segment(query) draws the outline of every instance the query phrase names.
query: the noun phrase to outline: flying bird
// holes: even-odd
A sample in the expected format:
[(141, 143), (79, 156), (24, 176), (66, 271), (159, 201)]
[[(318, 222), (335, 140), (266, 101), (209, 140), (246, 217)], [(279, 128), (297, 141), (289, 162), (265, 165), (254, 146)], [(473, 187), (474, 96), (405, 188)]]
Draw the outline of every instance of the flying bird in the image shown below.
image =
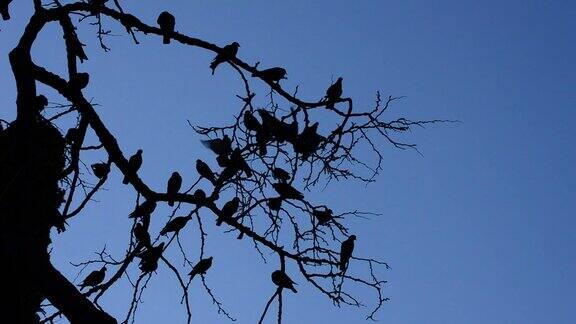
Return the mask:
[(213, 256), (208, 258), (202, 259), (195, 265), (194, 265), (192, 270), (189, 274), (191, 280), (198, 274), (204, 274), (209, 270), (212, 265), (213, 260)]
[(174, 196), (177, 194), (181, 187), (182, 183), (182, 178), (178, 172), (173, 172), (167, 183), (167, 187), (168, 205), (170, 206), (174, 206)]
[(232, 43), (227, 45), (222, 48), (222, 49), (213, 60), (210, 65), (210, 67), (212, 71), (212, 75), (214, 75), (215, 70), (218, 66), (218, 65), (231, 59), (232, 58), (236, 57), (238, 51), (240, 46), (238, 42), (234, 42)]
[(327, 107), (329, 108), (333, 108), (334, 106), (334, 101), (338, 100), (341, 96), (343, 91), (342, 88), (342, 84), (343, 78), (339, 77), (336, 82), (329, 87), (326, 91), (326, 95), (325, 98), (327, 102)]
[(205, 178), (214, 184), (216, 181), (215, 175), (213, 171), (211, 169), (206, 163), (199, 159), (197, 159), (196, 164), (196, 169), (198, 173), (201, 177)]
[(98, 270), (92, 271), (83, 281), (79, 286), (81, 290), (86, 287), (93, 287), (98, 285), (104, 280), (106, 271), (107, 270), (105, 266)]
[(234, 197), (233, 199), (224, 204), (224, 205), (221, 210), (221, 217), (218, 217), (216, 225), (221, 226), (224, 220), (224, 219), (228, 219), (232, 217), (238, 210), (240, 205), (240, 200), (238, 197)]
[(257, 71), (252, 74), (252, 77), (258, 77), (266, 81), (271, 83), (275, 82), (279, 82), (281, 80), (286, 78), (287, 71), (283, 68), (279, 67), (272, 67), (274, 68), (264, 69), (266, 70)]
[[(139, 149), (136, 153), (129, 158), (128, 163), (129, 170), (135, 173), (138, 171), (141, 166), (143, 161), (142, 156), (143, 150)], [(123, 184), (128, 184), (129, 180), (127, 176), (125, 176), (123, 182)]]
[(220, 156), (223, 155), (228, 155), (231, 153), (232, 149), (232, 142), (228, 135), (224, 135), (222, 139), (218, 138), (209, 140), (203, 140), (201, 141), (203, 145), (215, 153)]
[(291, 290), (295, 293), (297, 293), (297, 291), (294, 286), (295, 282), (284, 272), (281, 270), (276, 270), (271, 274), (271, 278), (274, 284), (276, 284), (280, 289), (287, 288)]
[(156, 208), (157, 204), (155, 201), (151, 200), (146, 200), (146, 201), (136, 207), (134, 211), (130, 213), (129, 218), (136, 218), (141, 217), (150, 216)]
[(339, 267), (341, 271), (345, 271), (348, 265), (350, 259), (352, 255), (354, 248), (354, 242), (356, 238), (355, 234), (350, 236), (343, 242), (342, 242), (340, 254), (340, 260)]
[(108, 175), (108, 174), (110, 171), (110, 165), (107, 163), (96, 163), (91, 165), (91, 168), (94, 174), (97, 178), (101, 179)]
[(165, 235), (172, 232), (177, 233), (182, 229), (184, 228), (187, 223), (192, 217), (190, 216), (178, 216), (180, 217), (176, 217), (167, 223), (162, 230), (161, 229), (160, 235)]
[(290, 174), (285, 170), (279, 167), (275, 167), (272, 172), (273, 178), (279, 180), (277, 181), (283, 182), (285, 183), (289, 181), (290, 177)]
[(163, 43), (166, 44), (170, 44), (170, 36), (169, 34), (174, 32), (175, 24), (175, 17), (167, 11), (162, 11), (164, 12), (160, 13), (157, 19), (157, 23), (160, 27), (160, 28), (163, 33)]
[(291, 199), (302, 200), (304, 197), (304, 195), (289, 184), (280, 182), (282, 183), (276, 183), (272, 184), (272, 185), (275, 190), (279, 194), (282, 199)]
[(156, 270), (158, 266), (158, 261), (162, 254), (164, 246), (164, 241), (155, 247), (150, 247), (145, 250), (138, 255), (141, 259), (140, 263), (140, 267), (141, 271), (145, 272), (152, 272)]

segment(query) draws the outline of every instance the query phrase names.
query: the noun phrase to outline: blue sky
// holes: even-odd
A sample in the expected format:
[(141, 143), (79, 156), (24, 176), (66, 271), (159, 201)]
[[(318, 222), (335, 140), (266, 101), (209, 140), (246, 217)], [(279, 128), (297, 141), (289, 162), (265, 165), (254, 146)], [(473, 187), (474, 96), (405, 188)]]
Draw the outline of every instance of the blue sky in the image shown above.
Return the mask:
[[(284, 84), (290, 89), (299, 84), (301, 97), (314, 99), (322, 96), (332, 77), (344, 76), (344, 93), (356, 99), (356, 107), (371, 107), (377, 89), (385, 95), (407, 96), (392, 107), (391, 117), (457, 119), (463, 123), (432, 126), (401, 138), (418, 144), (423, 156), (411, 151), (397, 151), (382, 141), (385, 158), (384, 171), (375, 184), (341, 183), (313, 195), (337, 210), (361, 209), (381, 212), (382, 216), (349, 221), (358, 238), (357, 255), (380, 257), (393, 267), (383, 275), (390, 282), (384, 292), (392, 299), (379, 313), (378, 320), (389, 323), (573, 323), (576, 280), (574, 200), (576, 152), (574, 147), (576, 111), (576, 42), (576, 4), (572, 1), (277, 1), (158, 1), (127, 2), (126, 9), (152, 24), (161, 10), (170, 10), (177, 18), (177, 30), (222, 45), (237, 40), (241, 45), (239, 56), (249, 62), (262, 61), (263, 66), (284, 65), (290, 78)], [(163, 47), (158, 37), (140, 37), (141, 45), (134, 45), (126, 35), (108, 39), (112, 52), (105, 54), (97, 48), (93, 28), (84, 23), (80, 31), (90, 59), (81, 69), (92, 73), (86, 95), (101, 105), (102, 117), (127, 153), (143, 147), (145, 162), (140, 174), (159, 191), (173, 170), (180, 170), (187, 185), (195, 179), (194, 160), (211, 157), (185, 122), (207, 125), (229, 122), (239, 106), (235, 95), (243, 89), (229, 66), (221, 66), (213, 78), (207, 68), (213, 54), (175, 44)], [(218, 296), (241, 323), (254, 323), (272, 290), (268, 274), (278, 266), (273, 256), (265, 265), (246, 239), (240, 243), (233, 236), (211, 227), (208, 250), (216, 259), (208, 278)], [(54, 262), (72, 279), (77, 271), (67, 262), (84, 260), (107, 243), (112, 253), (122, 254), (133, 197), (128, 189), (118, 185), (118, 171), (113, 171), (112, 181), (82, 216), (72, 221), (69, 231), (54, 238)], [(285, 323), (361, 323), (368, 309), (335, 308), (291, 269), (301, 291), (297, 295), (286, 294)], [(179, 323), (185, 319), (176, 282), (168, 271), (161, 270), (145, 293), (136, 323)], [(0, 90), (1, 119), (14, 118), (15, 87), (6, 56), (20, 34), (32, 5), (20, 0), (12, 5), (13, 21), (0, 24)], [(34, 51), (35, 61), (57, 71), (64, 71), (64, 58), (57, 24), (43, 34)], [(200, 286), (193, 286), (192, 301), (193, 320), (197, 323), (224, 323)], [(124, 282), (103, 302), (105, 308), (122, 319), (129, 287)], [(195, 252), (196, 231), (192, 228), (184, 241)], [(109, 24), (119, 36), (123, 28)], [(179, 144), (167, 147), (166, 141), (175, 139)], [(86, 156), (88, 163), (104, 155)], [(367, 303), (372, 297), (369, 293), (361, 295)], [(264, 102), (264, 87), (257, 98)], [(49, 100), (63, 102), (56, 95)]]

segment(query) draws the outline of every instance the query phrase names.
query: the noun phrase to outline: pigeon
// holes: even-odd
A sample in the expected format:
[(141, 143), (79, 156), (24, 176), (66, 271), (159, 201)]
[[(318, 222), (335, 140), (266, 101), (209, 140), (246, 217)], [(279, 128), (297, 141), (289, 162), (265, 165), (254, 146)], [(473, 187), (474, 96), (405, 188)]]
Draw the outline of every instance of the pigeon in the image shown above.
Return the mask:
[(273, 178), (278, 180), (279, 181), (284, 183), (288, 182), (290, 178), (290, 174), (285, 170), (281, 168), (277, 167), (275, 167), (272, 172)]
[(9, 4), (13, 1), (11, 0), (0, 0), (0, 14), (5, 21), (9, 20), (11, 17), (10, 18), (9, 8)]
[(221, 226), (224, 220), (224, 219), (228, 219), (232, 217), (238, 210), (240, 204), (240, 200), (238, 197), (234, 197), (233, 199), (224, 204), (224, 205), (221, 210), (221, 217), (218, 217), (216, 225)]
[(104, 280), (106, 271), (107, 270), (105, 266), (98, 270), (92, 271), (83, 281), (79, 286), (81, 290), (86, 287), (93, 287), (99, 285)]
[(267, 204), (270, 209), (270, 210), (279, 211), (281, 208), (282, 202), (282, 198), (280, 197), (276, 197), (274, 198), (270, 198), (267, 203)]
[(231, 154), (230, 159), (230, 166), (239, 170), (243, 171), (248, 177), (252, 177), (252, 171), (251, 169), (244, 158), (242, 157), (241, 152), (239, 148), (235, 148)]
[(178, 216), (180, 217), (176, 217), (167, 223), (162, 230), (161, 229), (160, 235), (165, 235), (172, 232), (177, 233), (183, 228), (184, 228), (187, 223), (191, 218), (191, 216)]
[(317, 122), (312, 125), (305, 128), (294, 143), (294, 148), (295, 152), (302, 154), (302, 159), (306, 160), (317, 150), (319, 146), (326, 138), (318, 134), (317, 130), (319, 123)]
[(223, 155), (228, 155), (231, 153), (232, 149), (232, 144), (231, 139), (227, 136), (229, 135), (223, 135), (225, 136), (221, 139), (218, 138), (209, 140), (202, 140), (202, 144), (209, 149), (215, 153), (220, 156)]
[(267, 69), (263, 70), (252, 73), (252, 77), (258, 77), (266, 81), (271, 83), (276, 82), (278, 82), (283, 79), (287, 79), (285, 77), (287, 73), (285, 69), (280, 67), (274, 67)]
[(272, 185), (275, 190), (279, 194), (282, 199), (291, 199), (302, 200), (305, 196), (300, 192), (290, 185), (286, 183), (274, 183)]
[(197, 203), (195, 204), (200, 205), (205, 205), (206, 201), (206, 194), (203, 190), (199, 189), (198, 189), (193, 193), (193, 197)]
[(164, 241), (155, 247), (150, 247), (145, 250), (138, 255), (141, 259), (140, 263), (140, 267), (141, 271), (145, 272), (152, 272), (156, 270), (158, 266), (158, 261), (162, 254), (164, 246)]
[(212, 71), (213, 76), (218, 65), (229, 60), (230, 59), (236, 57), (238, 51), (240, 46), (238, 42), (234, 42), (230, 44), (223, 47), (222, 49), (213, 60), (210, 65), (210, 67)]
[(215, 175), (208, 165), (206, 163), (199, 159), (197, 159), (196, 164), (196, 169), (198, 173), (201, 177), (205, 178), (214, 184), (216, 181)]
[(333, 217), (331, 209), (325, 208), (324, 210), (318, 209), (314, 209), (312, 212), (313, 216), (318, 220), (318, 225), (324, 225), (328, 223)]
[(107, 176), (110, 171), (110, 165), (106, 163), (96, 163), (91, 165), (91, 168), (94, 174), (97, 178), (101, 179)]
[(339, 77), (335, 83), (333, 84), (327, 89), (325, 98), (327, 102), (327, 107), (329, 108), (333, 108), (334, 106), (334, 101), (338, 100), (341, 96), (343, 91), (342, 88), (342, 84), (343, 78)]
[(137, 223), (135, 227), (134, 228), (134, 237), (136, 238), (137, 242), (148, 248), (151, 244), (150, 236), (149, 234), (142, 223)]
[(291, 290), (295, 293), (297, 293), (297, 291), (294, 286), (295, 282), (284, 272), (281, 270), (276, 270), (271, 274), (271, 278), (274, 284), (276, 284), (280, 289), (287, 288)]
[(152, 214), (155, 209), (157, 205), (155, 201), (149, 200), (144, 201), (140, 206), (139, 204), (131, 214), (130, 212), (129, 218), (136, 218), (140, 217), (149, 216)]
[[(139, 169), (141, 166), (143, 161), (142, 156), (143, 150), (139, 149), (134, 155), (129, 158), (128, 162), (128, 166), (131, 172), (132, 172), (136, 173)], [(123, 182), (123, 184), (128, 184), (129, 180), (127, 176), (125, 176)]]
[(173, 172), (167, 183), (167, 187), (168, 205), (170, 206), (174, 206), (174, 196), (177, 194), (181, 187), (182, 183), (182, 178), (178, 172)]
[(79, 90), (83, 89), (88, 85), (89, 81), (89, 74), (85, 72), (80, 72), (82, 73), (77, 73), (73, 75), (69, 83), (71, 86)]
[(340, 258), (339, 267), (341, 271), (345, 271), (348, 265), (350, 259), (352, 255), (354, 248), (354, 242), (356, 238), (355, 234), (350, 236), (343, 242), (342, 242), (340, 254)]
[(162, 11), (164, 12), (160, 13), (157, 19), (157, 23), (160, 27), (160, 28), (163, 33), (163, 44), (170, 44), (170, 36), (169, 34), (174, 32), (175, 24), (175, 17), (167, 11)]
[(194, 265), (192, 270), (189, 274), (191, 280), (198, 274), (205, 274), (209, 269), (212, 265), (213, 260), (213, 256), (208, 258), (202, 259), (195, 265)]
[(257, 132), (260, 131), (262, 126), (259, 122), (258, 120), (250, 111), (246, 110), (244, 113), (244, 125), (248, 131), (255, 131)]

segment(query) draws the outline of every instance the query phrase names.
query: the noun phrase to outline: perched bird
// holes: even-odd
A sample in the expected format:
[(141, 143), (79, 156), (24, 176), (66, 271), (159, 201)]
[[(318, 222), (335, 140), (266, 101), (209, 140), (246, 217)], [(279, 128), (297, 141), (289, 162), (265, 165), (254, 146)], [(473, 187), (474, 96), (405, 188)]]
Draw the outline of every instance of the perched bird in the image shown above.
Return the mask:
[(285, 75), (286, 77), (287, 72), (284, 68), (278, 67), (272, 67), (274, 68), (264, 69), (266, 70), (257, 71), (252, 74), (252, 77), (258, 77), (268, 82), (278, 82), (283, 79), (286, 79)]
[(104, 280), (106, 271), (107, 270), (105, 266), (98, 270), (92, 271), (83, 281), (79, 286), (81, 290), (86, 287), (93, 287), (98, 285)]
[(198, 274), (205, 274), (209, 269), (212, 265), (213, 260), (213, 256), (208, 258), (202, 259), (195, 265), (194, 265), (192, 270), (189, 274), (191, 280)]
[(277, 131), (282, 127), (282, 122), (273, 115), (268, 111), (264, 109), (258, 109), (258, 112), (262, 120), (262, 131), (266, 134), (271, 136), (275, 136)]
[(295, 152), (302, 154), (302, 159), (306, 160), (317, 150), (319, 146), (326, 138), (318, 134), (317, 131), (319, 123), (317, 122), (312, 125), (305, 128), (302, 132), (297, 138), (297, 140), (293, 143)]
[(197, 205), (204, 205), (206, 202), (206, 198), (207, 198), (206, 194), (203, 190), (199, 189), (197, 189), (193, 194), (194, 199), (197, 201)]
[(350, 236), (343, 242), (342, 242), (340, 254), (340, 260), (339, 267), (341, 271), (345, 271), (348, 265), (350, 259), (352, 255), (354, 248), (354, 242), (356, 238), (355, 234)]
[(267, 145), (269, 138), (267, 134), (263, 131), (260, 131), (256, 133), (256, 142), (258, 146), (260, 156), (263, 157), (267, 154)]
[(91, 165), (91, 168), (94, 174), (97, 178), (101, 179), (108, 175), (108, 174), (110, 170), (110, 165), (107, 163), (96, 163)]
[(232, 179), (238, 173), (239, 169), (233, 166), (227, 166), (220, 174), (218, 178), (217, 183), (221, 185)]
[(9, 20), (10, 19), (9, 6), (9, 4), (13, 1), (11, 0), (0, 0), (0, 14), (5, 21)]
[(135, 239), (137, 240), (137, 242), (146, 247), (150, 247), (151, 243), (150, 235), (149, 234), (142, 223), (137, 223), (134, 228), (134, 231), (133, 231)]
[(339, 77), (336, 82), (329, 87), (326, 91), (326, 95), (325, 98), (327, 102), (327, 107), (329, 108), (333, 108), (334, 106), (334, 101), (338, 100), (341, 96), (343, 91), (342, 88), (342, 84), (343, 78)]
[(169, 34), (174, 32), (175, 24), (175, 17), (167, 11), (162, 11), (164, 12), (160, 13), (157, 19), (157, 23), (160, 27), (160, 28), (164, 35), (163, 36), (163, 43), (166, 44), (170, 44), (170, 36)]
[(147, 216), (150, 216), (156, 208), (157, 204), (155, 201), (151, 200), (146, 200), (146, 201), (136, 207), (134, 211), (130, 213), (129, 218), (135, 218)]
[(214, 173), (211, 169), (206, 163), (199, 159), (197, 159), (196, 164), (196, 169), (198, 173), (201, 177), (205, 178), (211, 182), (213, 185), (216, 181), (215, 175)]
[(300, 192), (290, 185), (286, 183), (274, 183), (272, 185), (275, 190), (279, 194), (282, 199), (291, 199), (302, 200), (305, 196)]
[(67, 143), (71, 145), (77, 141), (79, 137), (79, 130), (76, 128), (69, 128), (64, 138), (66, 142)]
[(178, 172), (173, 172), (167, 183), (167, 187), (168, 205), (170, 206), (174, 206), (174, 196), (177, 194), (181, 187), (182, 183), (182, 178)]
[(260, 131), (262, 126), (258, 120), (250, 111), (246, 110), (244, 113), (244, 119), (243, 121), (246, 128), (247, 130), (259, 132)]
[(222, 49), (213, 60), (210, 65), (210, 67), (212, 71), (212, 75), (214, 75), (215, 69), (216, 69), (218, 65), (231, 59), (232, 58), (236, 57), (238, 51), (240, 46), (238, 42), (234, 42), (232, 43), (227, 45), (222, 48)]
[(326, 208), (324, 209), (314, 209), (312, 212), (313, 216), (318, 220), (318, 225), (324, 225), (328, 223), (333, 217), (333, 213), (331, 209)]
[[(141, 166), (143, 161), (142, 156), (143, 150), (139, 149), (136, 153), (129, 158), (128, 163), (129, 170), (135, 173), (138, 171)], [(127, 176), (125, 176), (123, 182), (123, 184), (128, 184), (129, 180)]]
[(277, 140), (281, 143), (285, 142), (286, 141), (293, 143), (296, 139), (298, 135), (298, 124), (296, 120), (293, 121), (293, 122), (289, 124), (281, 121), (278, 127), (275, 131), (275, 136)]
[(183, 228), (184, 228), (187, 223), (192, 217), (190, 216), (178, 216), (180, 217), (176, 217), (167, 223), (164, 227), (160, 232), (160, 235), (165, 235), (172, 232), (177, 233)]
[(156, 270), (158, 266), (158, 261), (162, 254), (164, 246), (164, 241), (155, 247), (150, 247), (145, 250), (138, 255), (139, 259), (141, 257), (140, 266), (141, 271), (146, 272), (152, 272)]
[(297, 291), (294, 286), (295, 282), (284, 272), (281, 270), (276, 270), (271, 274), (271, 278), (274, 284), (276, 284), (280, 289), (287, 288), (291, 290), (295, 293), (297, 293)]
[(286, 183), (290, 178), (290, 174), (285, 170), (279, 167), (275, 167), (272, 172), (273, 178), (278, 180), (278, 181)]
[(267, 204), (270, 209), (270, 210), (279, 211), (281, 208), (282, 202), (282, 198), (280, 197), (276, 197), (268, 200)]
[(243, 156), (242, 157), (241, 152), (239, 148), (235, 148), (231, 154), (230, 157), (230, 166), (242, 171), (249, 177), (253, 176), (252, 175), (252, 171), (250, 167), (247, 163)]
[(221, 226), (225, 218), (226, 219), (230, 218), (238, 211), (240, 204), (240, 200), (238, 197), (234, 197), (233, 199), (224, 204), (224, 205), (221, 210), (221, 217), (218, 217), (216, 225)]
[(216, 138), (217, 139), (206, 140), (202, 140), (202, 144), (209, 149), (218, 155), (228, 155), (231, 153), (232, 149), (232, 142), (228, 135), (224, 135), (222, 139)]
[(69, 83), (71, 86), (75, 88), (80, 90), (85, 88), (88, 85), (90, 77), (88, 73), (84, 72), (80, 72), (73, 75)]
[(39, 95), (35, 97), (34, 102), (34, 107), (37, 112), (41, 112), (48, 104), (48, 99), (43, 95)]

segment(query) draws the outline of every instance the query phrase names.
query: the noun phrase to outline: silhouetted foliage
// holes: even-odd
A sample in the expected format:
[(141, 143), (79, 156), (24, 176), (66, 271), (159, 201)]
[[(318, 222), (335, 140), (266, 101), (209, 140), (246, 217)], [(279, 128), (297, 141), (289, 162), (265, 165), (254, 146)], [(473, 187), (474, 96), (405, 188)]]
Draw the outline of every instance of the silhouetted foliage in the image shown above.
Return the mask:
[[(264, 260), (271, 252), (278, 257), (278, 269), (271, 274), (271, 285), (278, 286), (264, 307), (260, 322), (264, 319), (273, 300), (278, 300), (278, 322), (282, 317), (282, 296), (286, 288), (296, 293), (295, 273), (287, 273), (286, 263), (293, 263), (300, 272), (301, 285), (308, 284), (338, 305), (363, 306), (361, 302), (342, 286), (361, 286), (373, 291), (376, 299), (367, 317), (371, 320), (387, 299), (383, 294), (383, 281), (377, 268), (389, 268), (386, 263), (362, 255), (362, 237), (354, 249), (355, 237), (345, 223), (347, 218), (364, 214), (356, 210), (335, 212), (324, 204), (311, 201), (307, 196), (318, 184), (351, 179), (368, 183), (373, 182), (383, 165), (378, 137), (401, 149), (416, 147), (393, 139), (393, 134), (410, 131), (412, 127), (441, 121), (414, 121), (404, 118), (384, 120), (385, 112), (396, 97), (382, 98), (378, 92), (372, 108), (357, 111), (351, 98), (344, 97), (343, 79), (339, 78), (329, 86), (321, 100), (305, 101), (297, 96), (298, 89), (291, 94), (279, 84), (289, 74), (281, 67), (259, 69), (259, 62), (252, 65), (242, 60), (237, 41), (223, 47), (175, 31), (176, 18), (168, 12), (160, 12), (155, 25), (146, 23), (123, 10), (119, 1), (94, 0), (83, 2), (42, 4), (34, 0), (35, 9), (18, 44), (9, 54), (17, 88), (17, 118), (13, 121), (0, 120), (0, 257), (7, 272), (1, 293), (16, 323), (48, 323), (62, 315), (74, 323), (118, 323), (98, 305), (99, 299), (128, 273), (135, 275), (131, 283), (134, 290), (123, 323), (132, 321), (148, 283), (160, 268), (173, 272), (181, 288), (187, 319), (190, 323), (189, 285), (198, 276), (220, 314), (233, 319), (207, 284), (208, 271), (218, 260), (218, 255), (205, 257), (206, 226), (213, 221), (228, 232), (237, 232), (237, 239), (251, 243)], [(111, 33), (103, 24), (121, 25), (137, 44), (137, 36), (162, 38), (164, 45), (174, 42), (208, 51), (216, 56), (207, 65), (213, 74), (218, 66), (232, 68), (245, 86), (232, 122), (224, 126), (193, 127), (204, 146), (214, 153), (214, 161), (196, 161), (197, 175), (173, 172), (167, 181), (167, 192), (153, 191), (137, 172), (143, 167), (150, 167), (141, 149), (135, 153), (122, 151), (117, 143), (123, 139), (113, 136), (83, 92), (90, 84), (90, 74), (78, 71), (78, 66), (96, 51), (84, 46), (76, 31), (86, 20), (97, 26), (97, 37), (102, 49), (107, 52), (106, 39)], [(134, 209), (127, 217), (133, 220), (129, 242), (122, 257), (113, 257), (104, 249), (97, 254), (98, 258), (76, 264), (81, 270), (92, 269), (79, 286), (84, 294), (52, 266), (49, 253), (50, 229), (66, 230), (67, 220), (80, 214), (107, 181), (112, 166), (123, 174), (123, 182), (135, 191)], [(67, 75), (61, 76), (33, 62), (30, 53), (37, 36), (51, 22), (58, 22), (62, 28), (66, 49)], [(192, 253), (180, 245), (178, 235), (189, 226), (198, 226), (201, 241), (196, 262), (187, 256)], [(157, 205), (163, 202), (173, 208), (173, 214), (161, 229), (149, 226)], [(88, 150), (105, 151), (108, 161), (88, 161), (94, 176), (81, 172), (83, 153)], [(55, 90), (69, 104), (53, 106), (45, 95), (37, 93), (36, 82)], [(267, 102), (256, 103), (251, 82), (262, 82), (271, 87)], [(77, 116), (78, 123), (63, 135), (58, 125), (62, 116)], [(168, 249), (180, 249), (185, 266), (178, 267), (164, 255)], [(10, 0), (0, 0), (0, 14), (8, 21)], [(89, 146), (85, 142), (87, 130), (93, 131), (100, 144)], [(190, 188), (182, 188), (182, 178), (199, 179)], [(373, 152), (373, 157), (357, 156), (360, 146)], [(45, 110), (50, 105), (63, 111), (55, 115)], [(346, 271), (352, 263), (362, 270), (352, 272)], [(316, 112), (327, 114), (332, 118), (319, 118)], [(209, 214), (215, 216), (211, 222), (205, 221)], [(202, 188), (198, 186), (201, 179), (207, 179)], [(51, 314), (43, 312), (44, 308), (56, 311)], [(83, 195), (77, 207), (72, 206)], [(331, 126), (326, 120), (336, 120)]]

